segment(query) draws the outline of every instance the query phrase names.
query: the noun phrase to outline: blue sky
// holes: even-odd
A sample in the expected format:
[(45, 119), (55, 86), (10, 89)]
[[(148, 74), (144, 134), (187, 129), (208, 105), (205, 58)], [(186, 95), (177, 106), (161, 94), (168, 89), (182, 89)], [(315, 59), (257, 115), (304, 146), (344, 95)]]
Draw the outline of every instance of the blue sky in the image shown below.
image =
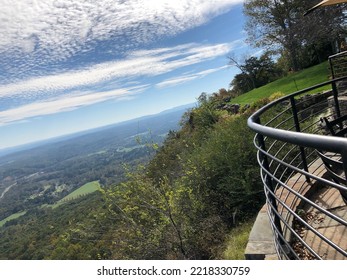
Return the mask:
[(0, 126), (0, 149), (110, 124), (145, 115), (157, 113), (176, 106), (195, 102), (201, 92), (211, 93), (227, 87), (238, 70), (228, 66), (227, 56), (231, 53), (237, 56), (248, 55), (253, 51), (245, 44), (244, 17), (242, 13), (242, 0), (168, 0), (154, 1), (134, 0), (130, 1), (116, 0), (87, 1), (83, 0), (24, 0), (18, 1), (0, 0), (1, 5), (0, 18)]

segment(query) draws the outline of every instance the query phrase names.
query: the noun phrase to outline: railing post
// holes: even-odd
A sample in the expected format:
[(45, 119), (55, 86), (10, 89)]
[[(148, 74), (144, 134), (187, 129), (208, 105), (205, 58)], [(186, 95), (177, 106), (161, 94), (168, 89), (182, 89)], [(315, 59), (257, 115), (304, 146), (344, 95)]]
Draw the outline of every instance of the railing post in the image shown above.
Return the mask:
[[(335, 109), (335, 111), (337, 118), (341, 117), (341, 115), (338, 98), (338, 92), (336, 84), (335, 80), (334, 82), (333, 80), (332, 85), (333, 94)], [(333, 57), (329, 57), (329, 61), (332, 78), (332, 80), (339, 77), (336, 76), (335, 69), (333, 61), (333, 59), (336, 59), (336, 56), (331, 56)]]
[(345, 175), (346, 181), (346, 187), (347, 185), (347, 151), (345, 148), (341, 153), (343, 167)]
[[(274, 219), (274, 227), (275, 225), (277, 231), (282, 238), (279, 239), (280, 244), (283, 245), (283, 232), (280, 219), (276, 213), (274, 212), (276, 211), (278, 214), (278, 209), (276, 201), (276, 199), (273, 195), (269, 195), (268, 197), (269, 199), (268, 203), (270, 203), (273, 208), (275, 211), (274, 211), (270, 210), (272, 209), (270, 206), (269, 211), (273, 213)], [(265, 170), (271, 174), (268, 158), (267, 156), (263, 154), (261, 150), (266, 151), (265, 141), (263, 135), (257, 133), (256, 138), (261, 148), (262, 149), (258, 151), (260, 160), (260, 164), (262, 164), (264, 170)], [(269, 174), (266, 173), (265, 176), (264, 180), (268, 189), (273, 193), (275, 193), (275, 189), (273, 183), (273, 181)], [(255, 122), (259, 124), (260, 124), (260, 119), (258, 118)]]
[(339, 103), (338, 96), (338, 92), (336, 84), (335, 80), (334, 82), (333, 80), (332, 85), (333, 94), (335, 109), (335, 111), (337, 118), (341, 117), (341, 115)]
[(333, 65), (332, 57), (329, 57), (329, 63), (332, 76), (332, 79), (335, 79), (335, 73)]
[[(295, 100), (293, 96), (291, 96), (290, 99), (293, 116), (296, 132), (301, 132), (300, 124)], [(306, 172), (310, 172), (308, 170), (308, 167), (306, 155), (304, 148), (305, 147), (299, 146), (301, 158), (303, 166), (303, 168)], [(305, 176), (307, 182), (310, 182), (310, 178), (307, 176)]]

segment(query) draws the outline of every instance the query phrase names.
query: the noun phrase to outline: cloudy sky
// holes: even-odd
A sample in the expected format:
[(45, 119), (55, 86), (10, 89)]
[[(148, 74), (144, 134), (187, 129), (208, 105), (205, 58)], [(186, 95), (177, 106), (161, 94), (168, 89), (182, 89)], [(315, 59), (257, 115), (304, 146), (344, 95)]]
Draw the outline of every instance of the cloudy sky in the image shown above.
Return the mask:
[(0, 0), (0, 134), (0, 149), (25, 143), (88, 129), (159, 112), (173, 107), (194, 102), (201, 92), (211, 93), (223, 87), (227, 88), (237, 70), (227, 66), (228, 62), (227, 54), (245, 54), (250, 51), (244, 42), (242, 0), (128, 0), (24, 0), (18, 1)]

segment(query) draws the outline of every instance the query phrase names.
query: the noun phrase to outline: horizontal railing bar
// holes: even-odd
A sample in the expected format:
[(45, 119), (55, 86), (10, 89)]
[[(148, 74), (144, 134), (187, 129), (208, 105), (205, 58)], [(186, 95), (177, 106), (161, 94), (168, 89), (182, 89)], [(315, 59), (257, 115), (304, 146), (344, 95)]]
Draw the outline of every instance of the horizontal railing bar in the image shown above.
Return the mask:
[(258, 158), (258, 162), (261, 166), (261, 171), (265, 171), (265, 173), (277, 182), (277, 183), (291, 192), (295, 194), (300, 198), (315, 208), (321, 212), (322, 212), (331, 218), (343, 225), (347, 226), (347, 221), (346, 221), (335, 215), (323, 208), (313, 202), (300, 194), (289, 187), (284, 183), (275, 177), (269, 172), (265, 169), (264, 169), (260, 163), (260, 159), (258, 155), (257, 160)]
[[(270, 205), (270, 206), (273, 211), (274, 215), (276, 214), (286, 226), (294, 235), (298, 235), (297, 234), (291, 227), (287, 222), (286, 220), (282, 218), (282, 217), (279, 213), (273, 206), (274, 205)], [(321, 257), (311, 248), (309, 246), (300, 236), (299, 239), (307, 245), (307, 247), (310, 251), (312, 253), (318, 258), (320, 259)], [(277, 232), (280, 237), (281, 235), (281, 239), (287, 244), (290, 249), (294, 251), (295, 255), (296, 254), (294, 250), (291, 248), (290, 243), (285, 240), (284, 236), (283, 236), (278, 232)], [(271, 217), (271, 212), (270, 214), (269, 209), (267, 209), (269, 217)], [(277, 231), (276, 227), (273, 226), (272, 228)], [(264, 185), (265, 187), (266, 185), (266, 184), (262, 178)], [(268, 189), (267, 187), (267, 191), (273, 193)], [(273, 224), (271, 218), (270, 219), (271, 224)], [(300, 217), (299, 217), (300, 219), (302, 218)], [(305, 224), (305, 221), (304, 222)]]
[(294, 166), (287, 164), (289, 163), (284, 162), (281, 160), (276, 158), (270, 154), (263, 150), (258, 146), (257, 145), (258, 150), (262, 152), (264, 154), (276, 161), (300, 173), (313, 179), (318, 181), (323, 182), (331, 186), (341, 190), (343, 191), (347, 191), (347, 187), (342, 186), (336, 183), (326, 179), (320, 177), (305, 171)]
[[(290, 232), (296, 236), (305, 246), (316, 258), (321, 259), (322, 259), (321, 256), (320, 256), (307, 244), (300, 236), (281, 216), (276, 209), (275, 210), (271, 204), (270, 206), (273, 212), (278, 215), (283, 223), (284, 223)], [(286, 241), (285, 237), (279, 234), (281, 233), (277, 232), (278, 235), (282, 237), (280, 238), (285, 242), (286, 242), (291, 251), (298, 257), (297, 253), (293, 250), (291, 245), (290, 243)], [(271, 227), (274, 228), (276, 231), (276, 227)], [(268, 213), (270, 214), (269, 211)], [(272, 224), (272, 221), (271, 222)]]
[[(291, 111), (292, 110), (290, 106), (284, 110), (280, 113), (275, 116), (275, 117), (271, 119), (263, 125), (267, 126), (269, 125), (283, 115), (289, 111)], [(288, 121), (290, 119), (289, 117)]]
[(295, 97), (296, 96), (316, 89), (333, 83), (333, 82), (337, 82), (347, 78), (347, 76), (343, 77), (341, 77), (333, 80), (324, 82), (317, 85), (312, 86), (305, 89), (300, 90), (289, 95), (287, 95), (271, 102), (268, 104), (264, 106), (254, 113), (249, 119), (251, 122), (255, 122), (253, 121), (258, 118), (266, 111), (272, 107), (284, 101), (285, 101), (291, 97)]

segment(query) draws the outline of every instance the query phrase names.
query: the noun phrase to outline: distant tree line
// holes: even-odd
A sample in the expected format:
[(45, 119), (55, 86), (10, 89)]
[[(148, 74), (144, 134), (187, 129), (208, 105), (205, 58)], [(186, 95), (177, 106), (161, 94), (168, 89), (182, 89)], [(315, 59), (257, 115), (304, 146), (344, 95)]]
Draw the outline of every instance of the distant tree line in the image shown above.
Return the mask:
[(236, 66), (242, 73), (235, 75), (233, 79), (230, 84), (232, 89), (231, 91), (233, 96), (237, 96), (264, 85), (275, 80), (283, 75), (283, 71), (272, 59), (270, 54), (266, 52), (258, 58), (253, 56), (246, 59), (244, 63), (238, 62), (236, 58), (232, 56), (229, 56), (230, 64)]

